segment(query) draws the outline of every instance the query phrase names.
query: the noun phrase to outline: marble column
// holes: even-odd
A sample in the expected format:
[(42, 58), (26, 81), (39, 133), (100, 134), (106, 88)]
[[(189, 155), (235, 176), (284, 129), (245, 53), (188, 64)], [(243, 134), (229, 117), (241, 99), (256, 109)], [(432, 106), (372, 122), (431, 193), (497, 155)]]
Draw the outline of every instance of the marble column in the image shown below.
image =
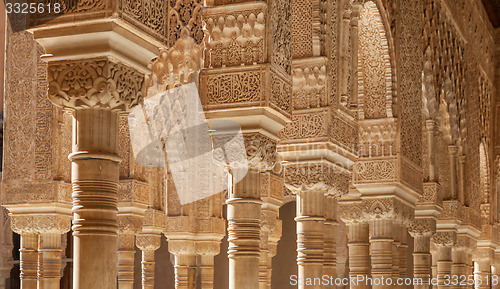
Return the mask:
[(492, 269), (491, 282), (491, 288), (494, 289), (500, 289), (500, 277), (499, 275), (500, 273), (498, 261), (496, 261)]
[(400, 288), (403, 286), (399, 286), (395, 283), (397, 279), (398, 277), (399, 279), (400, 267), (400, 262), (399, 247), (401, 244), (401, 225), (396, 223), (393, 223), (393, 237), (394, 241), (392, 243), (392, 275), (393, 283), (395, 284), (394, 287)]
[(373, 280), (378, 279), (373, 282), (372, 288), (377, 289), (388, 288), (392, 288), (392, 286), (388, 286), (386, 280), (392, 276), (392, 257), (393, 249), (392, 251), (393, 235), (393, 221), (389, 219), (376, 218), (370, 221), (370, 226), (371, 262), (371, 269), (372, 267), (371, 276)]
[[(297, 215), (295, 219), (297, 224), (297, 256), (299, 289), (312, 288), (323, 288), (321, 284), (312, 282), (310, 286), (306, 280), (319, 281), (314, 278), (321, 278), (323, 273), (324, 245), (324, 225), (325, 221), (324, 214), (324, 192), (320, 190), (305, 190), (297, 193)], [(300, 282), (301, 279), (305, 282)]]
[[(457, 235), (457, 244), (453, 247), (452, 252), (452, 258), (453, 262), (452, 267), (452, 276), (458, 276), (459, 283), (465, 277), (460, 276), (466, 276), (465, 279), (467, 278), (468, 274), (468, 269), (467, 265), (468, 259), (468, 253), (471, 249), (472, 244), (469, 236), (461, 235)], [(464, 288), (459, 284), (452, 287), (457, 288)]]
[[(337, 228), (338, 224), (337, 219), (337, 201), (335, 197), (330, 195), (325, 195), (324, 208), (325, 221), (324, 226), (324, 254), (323, 275), (328, 276), (329, 280), (335, 280), (336, 276), (337, 266), (337, 260), (336, 256), (337, 252)], [(324, 286), (325, 289), (330, 288), (335, 288), (335, 282), (329, 282), (327, 286)]]
[(489, 258), (478, 258), (477, 260), (476, 258), (475, 269), (474, 274), (476, 282), (475, 283), (475, 289), (490, 289), (491, 287), (491, 259)]
[[(282, 175), (270, 172), (266, 172), (260, 174), (261, 194), (261, 198), (263, 202), (261, 208), (261, 241), (260, 243), (261, 251), (259, 275), (259, 289), (271, 289), (272, 273), (272, 259), (276, 254), (278, 241), (280, 240), (282, 231), (282, 224), (280, 219), (279, 221), (279, 209), (283, 202), (284, 188), (284, 184)], [(279, 171), (277, 167), (275, 171)]]
[(196, 253), (199, 257), (199, 275), (200, 279), (201, 289), (214, 289), (214, 257), (219, 254), (220, 250), (220, 240), (222, 236), (214, 235), (211, 236), (207, 235), (207, 240), (197, 241), (195, 245), (196, 249)]
[(120, 159), (117, 155), (118, 113), (114, 111), (101, 109), (77, 109), (74, 114), (74, 130), (73, 153), (69, 156), (72, 163), (73, 206), (74, 218), (73, 225), (74, 247), (74, 289), (107, 289), (116, 287), (117, 265), (117, 197), (119, 166)]
[(38, 288), (49, 289), (59, 289), (60, 285), (62, 261), (61, 259), (62, 245), (61, 241), (63, 232), (54, 231), (52, 232), (44, 232), (39, 235), (39, 245), (38, 250), (40, 259), (38, 271), (39, 284)]
[(434, 235), (433, 240), (437, 247), (437, 265), (438, 289), (443, 289), (452, 287), (447, 281), (448, 275), (451, 280), (452, 266), (453, 263), (452, 258), (452, 248), (456, 241), (456, 232), (446, 231), (439, 231)]
[(214, 287), (214, 256), (208, 255), (201, 255), (200, 260), (200, 271), (201, 285), (201, 289), (213, 289)]
[(38, 234), (32, 233), (25, 233), (20, 235), (20, 273), (21, 289), (37, 289), (37, 280), (38, 258), (38, 254), (37, 250), (38, 244)]
[(142, 233), (136, 236), (136, 244), (138, 248), (142, 251), (142, 255), (141, 268), (142, 289), (154, 289), (155, 269), (155, 251), (160, 247), (161, 241), (161, 233), (155, 234), (148, 234)]
[(409, 231), (414, 240), (413, 265), (413, 276), (419, 283), (414, 284), (414, 289), (430, 289), (430, 278), (433, 278), (432, 271), (431, 237), (434, 233), (436, 229), (436, 220), (433, 218), (416, 218), (410, 226)]
[[(119, 113), (126, 113), (139, 102), (143, 92), (142, 84), (144, 79), (141, 73), (121, 62), (117, 62), (113, 59), (102, 56), (91, 59), (70, 60), (49, 62), (47, 71), (49, 84), (48, 97), (53, 104), (71, 112), (73, 117), (72, 153), (68, 157), (72, 163), (71, 174), (72, 183), (73, 213), (73, 289), (102, 289), (117, 288), (117, 215), (118, 209), (117, 200), (120, 158), (117, 153), (119, 129)], [(127, 81), (123, 80), (123, 75), (127, 75)], [(69, 77), (74, 80), (68, 82)], [(83, 87), (80, 83), (87, 83)]]
[(168, 239), (168, 247), (169, 251), (174, 257), (175, 289), (196, 289), (196, 272), (197, 264), (196, 259), (195, 246), (194, 241), (186, 239), (182, 240), (176, 240)]
[(134, 233), (125, 231), (118, 233), (117, 245), (118, 249), (117, 263), (118, 269), (118, 289), (133, 289), (134, 275), (134, 258), (135, 254), (134, 239), (135, 238)]
[[(356, 276), (361, 276), (365, 279), (370, 276), (370, 255), (369, 232), (369, 223), (359, 223), (354, 221), (346, 224), (347, 225), (348, 235), (349, 277), (352, 278), (359, 278)], [(357, 284), (351, 284), (350, 289), (365, 289), (369, 287), (365, 281)]]
[(450, 173), (450, 188), (451, 198), (453, 199), (457, 199), (458, 195), (457, 173), (456, 167), (457, 157), (457, 147), (453, 145), (449, 145), (448, 148), (449, 155)]
[(228, 247), (229, 267), (229, 289), (255, 289), (259, 288), (260, 239), (261, 225), (261, 208), (262, 202), (260, 198), (260, 174), (258, 171), (250, 170), (247, 175), (230, 190), (227, 202), (228, 236), (229, 248)]
[[(407, 236), (408, 232), (406, 227), (405, 226), (401, 226), (401, 230), (400, 243), (398, 247), (399, 257), (399, 278), (406, 278), (408, 273), (407, 266), (407, 259), (408, 245)], [(405, 284), (400, 287), (405, 288)]]

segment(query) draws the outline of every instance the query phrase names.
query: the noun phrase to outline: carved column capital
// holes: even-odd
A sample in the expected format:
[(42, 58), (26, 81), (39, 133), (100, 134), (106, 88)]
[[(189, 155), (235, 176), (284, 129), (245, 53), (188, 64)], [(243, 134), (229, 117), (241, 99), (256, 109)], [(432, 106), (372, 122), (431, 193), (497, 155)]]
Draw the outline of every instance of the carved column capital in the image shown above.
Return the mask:
[(141, 102), (143, 97), (143, 88), (144, 76), (139, 72), (123, 64), (114, 62), (107, 58), (98, 58), (94, 59), (54, 62), (48, 64), (48, 79), (49, 87), (48, 96), (51, 102), (57, 106), (72, 110), (82, 108), (91, 108), (116, 110), (124, 112), (128, 112), (133, 106)]
[(154, 251), (158, 249), (160, 247), (161, 243), (161, 234), (152, 234), (142, 233), (136, 236), (136, 246), (142, 251)]
[(421, 236), (429, 237), (436, 232), (436, 220), (432, 218), (415, 218), (411, 223), (409, 228), (409, 232), (412, 237)]
[(244, 135), (245, 149), (246, 147), (248, 165), (249, 169), (256, 171), (263, 172), (269, 171), (273, 169), (276, 164), (277, 160), (276, 145), (276, 141), (273, 140), (259, 133), (246, 133)]
[(196, 250), (195, 249), (195, 242), (192, 240), (188, 240), (184, 239), (176, 240), (168, 239), (168, 249), (170, 253), (177, 256), (178, 255), (195, 255)]
[(11, 214), (11, 227), (13, 231), (19, 234), (38, 233), (42, 234), (45, 233), (55, 233), (62, 234), (70, 230), (71, 222), (71, 217), (63, 215), (19, 215)]
[(219, 254), (220, 252), (220, 239), (222, 239), (222, 235), (221, 238), (218, 240), (197, 241), (195, 243), (195, 251), (196, 255), (207, 256), (215, 256)]
[(494, 251), (490, 248), (484, 248), (478, 247), (480, 248), (477, 248), (473, 255), (473, 261), (492, 261), (494, 257)]
[(438, 231), (432, 238), (435, 245), (439, 247), (439, 246), (444, 247), (451, 247), (455, 245), (457, 240), (457, 233), (453, 231)]
[(371, 219), (380, 218), (389, 220), (390, 219), (397, 223), (405, 225), (409, 225), (414, 219), (415, 215), (415, 211), (412, 207), (407, 204), (402, 202), (397, 199), (391, 197), (389, 198), (367, 199), (362, 199), (362, 205), (363, 211), (366, 216)]
[(348, 192), (350, 178), (349, 174), (341, 170), (333, 164), (326, 161), (318, 161), (315, 162), (288, 163), (284, 165), (285, 186), (294, 193), (306, 191), (322, 191), (326, 194), (340, 197)]
[(358, 223), (365, 223), (369, 220), (363, 211), (361, 204), (361, 202), (353, 203), (349, 203), (339, 202), (339, 208), (340, 218), (343, 222), (347, 224)]

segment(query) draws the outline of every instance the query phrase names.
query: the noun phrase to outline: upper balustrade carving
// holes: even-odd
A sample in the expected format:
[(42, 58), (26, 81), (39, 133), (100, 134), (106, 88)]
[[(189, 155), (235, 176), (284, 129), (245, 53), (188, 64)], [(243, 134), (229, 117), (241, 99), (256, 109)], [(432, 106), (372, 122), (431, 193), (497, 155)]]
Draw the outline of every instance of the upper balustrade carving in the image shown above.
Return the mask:
[(227, 9), (215, 8), (208, 9), (204, 16), (204, 20), (209, 37), (206, 38), (206, 46), (210, 51), (210, 61), (206, 63), (207, 67), (215, 67), (213, 68), (264, 63), (266, 58), (264, 53), (266, 28), (266, 19), (267, 7), (263, 1), (249, 5), (244, 5), (236, 12), (230, 13)]

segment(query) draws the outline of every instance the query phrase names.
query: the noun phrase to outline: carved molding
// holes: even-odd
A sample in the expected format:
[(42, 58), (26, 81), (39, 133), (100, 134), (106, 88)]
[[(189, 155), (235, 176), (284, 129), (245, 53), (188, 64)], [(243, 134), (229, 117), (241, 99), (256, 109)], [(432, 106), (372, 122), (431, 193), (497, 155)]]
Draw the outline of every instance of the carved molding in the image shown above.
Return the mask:
[(13, 231), (19, 234), (34, 233), (55, 233), (62, 234), (69, 231), (71, 226), (71, 216), (57, 215), (21, 215), (11, 214), (11, 227)]

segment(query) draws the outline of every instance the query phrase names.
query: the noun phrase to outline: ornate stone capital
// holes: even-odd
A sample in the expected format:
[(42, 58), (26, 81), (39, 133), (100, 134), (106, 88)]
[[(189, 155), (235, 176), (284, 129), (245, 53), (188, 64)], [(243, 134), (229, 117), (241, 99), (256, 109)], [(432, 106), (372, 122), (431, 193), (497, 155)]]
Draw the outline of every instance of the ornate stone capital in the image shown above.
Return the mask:
[(248, 165), (251, 170), (255, 170), (260, 172), (271, 171), (276, 164), (276, 142), (269, 138), (259, 133), (248, 133), (244, 134), (244, 138), (246, 149), (247, 155)]
[(116, 63), (107, 58), (91, 59), (48, 63), (48, 76), (49, 88), (48, 95), (51, 102), (57, 106), (72, 110), (82, 108), (93, 108), (117, 110), (127, 112), (135, 105), (141, 102), (143, 97), (143, 86), (144, 78), (141, 73), (120, 63)]
[(333, 164), (326, 161), (319, 161), (317, 162), (308, 162), (288, 163), (284, 165), (285, 183), (286, 187), (293, 192), (296, 193), (300, 191), (307, 191), (311, 190), (316, 191), (324, 191), (325, 194), (333, 195), (337, 197), (347, 194), (348, 190), (350, 177), (348, 173), (342, 171)]
[(160, 247), (161, 243), (161, 234), (148, 234), (142, 233), (136, 236), (136, 245), (140, 250), (145, 251), (154, 251), (158, 249)]
[(409, 225), (414, 219), (415, 213), (413, 208), (407, 204), (393, 197), (387, 198), (365, 199), (362, 200), (362, 208), (364, 213), (368, 218), (375, 219), (375, 218), (392, 219), (396, 222), (405, 225)]
[(220, 252), (220, 239), (222, 239), (222, 235), (221, 238), (217, 241), (218, 240), (202, 241), (196, 241), (195, 244), (195, 251), (197, 255), (201, 255), (214, 256), (218, 255)]
[(493, 261), (494, 255), (494, 251), (490, 248), (477, 248), (473, 255), (473, 260), (476, 261)]
[(415, 218), (411, 223), (409, 228), (409, 232), (412, 237), (421, 236), (425, 236), (429, 237), (436, 232), (436, 220), (433, 218)]
[(19, 215), (11, 214), (11, 227), (13, 231), (19, 234), (36, 233), (57, 233), (61, 234), (69, 231), (71, 226), (71, 217), (64, 215)]
[(450, 247), (455, 245), (457, 240), (457, 233), (453, 231), (439, 231), (432, 237), (433, 241), (436, 246), (445, 246)]
[(361, 202), (355, 203), (348, 203), (340, 202), (338, 203), (339, 207), (340, 217), (343, 222), (347, 224), (353, 223), (356, 222), (366, 222), (368, 218), (367, 217), (363, 211), (363, 209), (361, 205)]

